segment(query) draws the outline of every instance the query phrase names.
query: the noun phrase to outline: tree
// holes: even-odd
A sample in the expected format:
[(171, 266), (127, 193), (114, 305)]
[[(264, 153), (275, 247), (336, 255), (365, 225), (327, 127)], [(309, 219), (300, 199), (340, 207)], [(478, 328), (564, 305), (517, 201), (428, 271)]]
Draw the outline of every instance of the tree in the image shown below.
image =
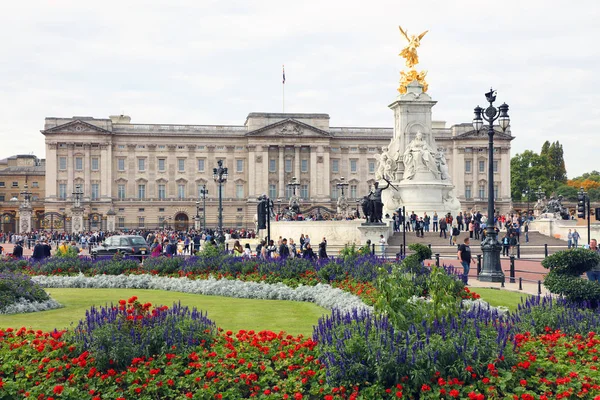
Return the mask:
[(557, 141), (550, 145), (548, 157), (549, 161), (550, 171), (550, 175), (549, 177), (551, 181), (566, 183), (567, 179), (566, 168), (565, 169), (563, 146)]
[(541, 156), (531, 150), (527, 150), (522, 153), (515, 155), (511, 160), (511, 195), (513, 199), (517, 199), (526, 200), (527, 198), (523, 194), (525, 190), (530, 190), (529, 200), (537, 200), (535, 193), (540, 185), (545, 193), (550, 193), (555, 190), (553, 184), (549, 179), (547, 175), (548, 165), (548, 159)]
[(565, 199), (573, 201), (577, 201), (577, 195), (578, 191), (579, 190), (574, 187), (569, 185), (560, 185), (556, 190), (556, 194), (558, 195), (562, 195)]

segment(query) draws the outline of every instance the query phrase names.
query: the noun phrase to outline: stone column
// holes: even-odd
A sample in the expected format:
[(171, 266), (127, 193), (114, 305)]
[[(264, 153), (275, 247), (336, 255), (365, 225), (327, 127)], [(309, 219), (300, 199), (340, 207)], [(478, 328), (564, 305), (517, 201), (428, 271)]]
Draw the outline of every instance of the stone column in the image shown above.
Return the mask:
[(127, 144), (127, 160), (126, 165), (127, 189), (127, 193), (133, 194), (132, 198), (137, 198), (138, 196), (136, 177), (137, 165), (137, 160), (135, 156), (136, 146), (135, 144)]
[(70, 210), (72, 211), (71, 221), (72, 233), (77, 233), (81, 232), (85, 230), (83, 214), (84, 210), (82, 207), (74, 207)]
[(84, 162), (83, 166), (84, 170), (84, 193), (91, 198), (91, 163), (90, 158), (91, 146), (88, 142), (83, 145), (84, 151)]
[[(208, 173), (209, 178), (208, 179), (207, 186), (210, 196), (214, 199), (218, 199), (218, 185), (214, 181), (212, 177), (213, 175), (213, 168), (217, 168), (217, 162), (215, 158), (216, 145), (206, 145), (207, 153), (205, 168)], [(218, 207), (215, 207), (215, 211), (211, 211), (213, 216), (215, 215), (214, 212), (217, 211)]]
[(269, 145), (262, 145), (262, 165), (263, 181), (263, 185), (262, 192), (257, 193), (260, 195), (264, 194), (269, 195), (269, 165), (270, 161), (269, 156)]
[(255, 152), (256, 146), (252, 145), (247, 146), (248, 151), (247, 166), (247, 170), (248, 194), (248, 198), (253, 199), (256, 197), (256, 183), (258, 180), (256, 174), (255, 156)]
[(176, 149), (177, 151), (177, 145), (170, 144), (166, 146), (168, 150), (167, 165), (168, 182), (166, 185), (166, 199), (172, 199), (177, 197), (177, 175), (178, 165)]
[(20, 206), (19, 215), (19, 224), (18, 229), (19, 233), (26, 233), (32, 231), (32, 209), (30, 205)]
[(294, 147), (295, 151), (294, 160), (294, 172), (293, 176), (297, 177), (299, 181), (301, 177), (300, 159), (300, 155), (301, 145), (295, 145)]
[(106, 227), (107, 231), (111, 232), (116, 230), (116, 214), (112, 208), (107, 212), (106, 219)]
[(330, 146), (324, 146), (323, 149), (324, 153), (323, 154), (323, 177), (322, 181), (323, 187), (322, 195), (325, 200), (330, 200), (331, 180), (331, 175), (330, 170), (331, 166), (330, 159)]
[(67, 198), (71, 198), (73, 193), (74, 171), (74, 155), (73, 157), (74, 149), (74, 143), (68, 143), (67, 168), (68, 175), (67, 182)]
[(100, 147), (105, 151), (101, 151), (100, 163), (105, 169), (101, 171), (101, 183), (100, 187), (101, 193), (100, 192), (101, 198), (104, 198), (112, 200), (113, 186), (113, 166), (112, 143), (109, 142)]
[(53, 142), (46, 143), (46, 161), (45, 192), (46, 199), (56, 199), (57, 195), (57, 143)]
[(156, 144), (147, 144), (146, 146), (148, 150), (148, 163), (147, 167), (148, 171), (148, 181), (147, 194), (146, 192), (148, 198), (158, 198), (158, 190), (156, 182), (157, 176), (157, 169), (156, 148)]
[(186, 173), (188, 182), (187, 185), (187, 190), (186, 197), (194, 199), (198, 199), (198, 193), (196, 179), (198, 169), (197, 162), (196, 154), (197, 146), (194, 144), (187, 144), (188, 153), (188, 157), (186, 161)]
[(278, 197), (283, 199), (284, 197), (285, 199), (285, 184), (284, 179), (285, 161), (284, 156), (285, 150), (285, 146), (279, 146), (279, 155), (278, 178), (279, 183), (278, 192)]
[(311, 182), (309, 190), (310, 190), (310, 198), (315, 200), (318, 196), (319, 192), (319, 186), (317, 178), (317, 146), (310, 146), (310, 182)]

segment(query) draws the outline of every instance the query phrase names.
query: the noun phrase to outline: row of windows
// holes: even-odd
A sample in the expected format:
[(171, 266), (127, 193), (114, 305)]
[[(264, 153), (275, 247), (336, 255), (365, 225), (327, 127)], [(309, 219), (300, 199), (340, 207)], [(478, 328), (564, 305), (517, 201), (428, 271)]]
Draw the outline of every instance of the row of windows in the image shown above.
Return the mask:
[[(485, 199), (486, 197), (486, 187), (487, 187), (484, 183), (483, 185), (479, 185), (478, 196), (479, 199)], [(465, 198), (467, 199), (471, 199), (473, 198), (472, 193), (472, 186), (470, 185), (465, 185)], [(497, 199), (498, 197), (498, 185), (494, 185), (494, 198)]]
[[(163, 158), (157, 158), (157, 167), (158, 171), (163, 172), (167, 170), (167, 159)], [(244, 171), (244, 159), (236, 159), (235, 162), (235, 172), (240, 173)], [(126, 170), (126, 158), (117, 158), (117, 170), (121, 172)], [(146, 171), (146, 158), (137, 158), (137, 171)], [(180, 172), (186, 172), (186, 159), (181, 158), (177, 160), (177, 170)], [(205, 172), (206, 159), (197, 159), (197, 172)]]
[[(344, 193), (344, 197), (345, 196), (352, 199), (356, 199), (358, 198), (357, 193), (357, 185), (350, 185), (349, 188), (349, 194), (345, 189)], [(338, 188), (337, 185), (333, 185), (331, 189), (331, 197), (333, 200), (337, 200), (341, 195), (341, 189)]]
[[(33, 194), (31, 198), (33, 202), (34, 201), (38, 201), (39, 200), (39, 196), (35, 194)], [(2, 202), (6, 201), (6, 195), (2, 194), (1, 196), (0, 194), (0, 202)], [(16, 194), (9, 195), (9, 198), (16, 197), (19, 195), (15, 193)]]
[[(309, 199), (309, 185), (307, 184), (300, 185), (299, 193), (295, 193), (303, 199)], [(278, 196), (278, 184), (269, 184), (269, 197), (275, 200)], [(286, 185), (285, 190), (285, 198), (290, 199), (294, 193), (292, 187)]]
[[(97, 200), (101, 197), (100, 196), (99, 184), (95, 183), (91, 185), (91, 191), (90, 196), (91, 200)], [(58, 184), (58, 198), (63, 200), (67, 198), (67, 184), (63, 183)]]
[[(483, 160), (479, 160), (481, 161), (478, 161), (478, 170), (480, 173), (484, 173), (486, 169), (486, 167), (487, 161)], [(465, 160), (465, 172), (467, 173), (471, 173), (472, 171), (472, 160)], [(494, 173), (498, 173), (498, 167), (499, 165), (498, 160), (494, 160), (493, 163), (493, 169)]]
[[(75, 157), (74, 160), (75, 170), (84, 170), (84, 157)], [(91, 170), (95, 171), (99, 171), (99, 157), (91, 157)], [(67, 170), (67, 157), (61, 156), (59, 159), (59, 170)]]
[[(332, 173), (339, 173), (340, 167), (340, 159), (331, 159), (331, 169)], [(358, 160), (354, 159), (350, 159), (350, 172), (355, 174), (358, 170)], [(289, 173), (293, 172), (292, 163), (292, 159), (285, 159), (284, 172)], [(269, 159), (269, 172), (273, 173), (277, 171), (277, 163), (276, 159)], [(301, 172), (305, 173), (308, 172), (308, 160), (302, 158), (301, 163)], [(369, 173), (375, 173), (376, 165), (375, 161), (369, 161), (368, 163)]]
[[(17, 188), (19, 187), (19, 183), (17, 181), (13, 181), (11, 187), (13, 188)], [(32, 188), (37, 188), (39, 187), (39, 183), (37, 182), (32, 182)], [(5, 188), (6, 186), (5, 182), (4, 181), (0, 181), (0, 188)]]

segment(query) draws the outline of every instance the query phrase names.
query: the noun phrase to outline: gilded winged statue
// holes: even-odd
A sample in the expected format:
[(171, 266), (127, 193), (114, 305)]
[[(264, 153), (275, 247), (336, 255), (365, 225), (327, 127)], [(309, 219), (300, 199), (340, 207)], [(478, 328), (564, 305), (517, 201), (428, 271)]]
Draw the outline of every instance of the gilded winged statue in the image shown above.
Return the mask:
[(426, 31), (417, 36), (418, 35), (414, 35), (410, 36), (399, 25), (399, 29), (401, 33), (406, 39), (408, 41), (408, 45), (398, 54), (406, 60), (406, 66), (409, 68), (413, 68), (419, 61), (417, 51), (417, 49), (420, 45), (420, 41), (425, 35), (428, 31)]
[(407, 46), (403, 48), (399, 55), (406, 60), (406, 66), (410, 69), (407, 71), (401, 71), (400, 85), (398, 91), (402, 94), (406, 93), (408, 84), (413, 81), (417, 81), (423, 85), (423, 90), (425, 93), (428, 89), (428, 85), (425, 79), (427, 72), (425, 71), (418, 72), (414, 67), (419, 61), (417, 49), (420, 45), (421, 39), (425, 36), (428, 31), (423, 32), (419, 35), (410, 35), (399, 26), (399, 29), (401, 33), (408, 42)]

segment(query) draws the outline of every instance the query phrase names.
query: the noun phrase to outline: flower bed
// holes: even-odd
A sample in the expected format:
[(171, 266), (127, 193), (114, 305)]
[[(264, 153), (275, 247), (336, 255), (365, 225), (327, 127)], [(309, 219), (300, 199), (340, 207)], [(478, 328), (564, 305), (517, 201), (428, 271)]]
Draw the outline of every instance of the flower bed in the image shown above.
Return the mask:
[(15, 272), (5, 271), (0, 273), (0, 314), (8, 314), (41, 311), (60, 307), (59, 303), (51, 299), (43, 289), (28, 276)]

